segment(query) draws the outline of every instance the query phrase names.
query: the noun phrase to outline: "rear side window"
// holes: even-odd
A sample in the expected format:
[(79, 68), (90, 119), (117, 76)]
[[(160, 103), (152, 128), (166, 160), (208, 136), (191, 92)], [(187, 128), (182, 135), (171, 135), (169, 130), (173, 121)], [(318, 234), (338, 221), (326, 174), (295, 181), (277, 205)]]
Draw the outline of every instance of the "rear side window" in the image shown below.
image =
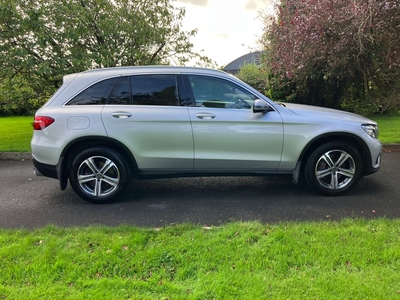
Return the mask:
[(69, 105), (103, 105), (106, 103), (109, 96), (112, 90), (119, 78), (110, 78), (97, 83), (88, 88), (76, 96), (66, 104)]
[(129, 81), (129, 77), (126, 76), (121, 78), (121, 79), (116, 86), (111, 94), (109, 99), (108, 104), (125, 105), (127, 105), (131, 104), (130, 86)]
[(170, 106), (175, 106), (179, 105), (176, 77), (175, 75), (139, 75), (130, 77), (131, 84), (132, 104), (135, 105), (147, 105)]
[(73, 98), (67, 105), (102, 105), (106, 104), (115, 105), (142, 105), (165, 106), (175, 106), (179, 105), (179, 100), (176, 75), (136, 75), (134, 76), (124, 76), (120, 78), (111, 78), (97, 83), (88, 88)]

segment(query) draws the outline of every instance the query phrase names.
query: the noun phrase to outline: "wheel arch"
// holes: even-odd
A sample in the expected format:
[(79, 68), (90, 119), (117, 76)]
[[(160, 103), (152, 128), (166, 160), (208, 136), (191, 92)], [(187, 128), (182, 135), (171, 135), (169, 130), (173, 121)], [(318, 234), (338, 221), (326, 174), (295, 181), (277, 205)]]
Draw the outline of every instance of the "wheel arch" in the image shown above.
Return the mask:
[(349, 133), (337, 132), (333, 132), (331, 133), (327, 133), (316, 137), (309, 142), (303, 150), (299, 157), (299, 162), (302, 162), (302, 171), (305, 165), (303, 162), (307, 160), (309, 156), (315, 149), (324, 144), (328, 142), (340, 141), (348, 143), (354, 147), (360, 153), (363, 164), (363, 172), (367, 171), (367, 165), (370, 160), (371, 162), (371, 155), (368, 147), (365, 141), (361, 138), (355, 135)]
[(83, 150), (92, 147), (99, 146), (103, 146), (114, 149), (119, 152), (126, 158), (129, 163), (130, 168), (134, 174), (138, 167), (135, 159), (133, 155), (129, 149), (122, 143), (114, 139), (108, 137), (102, 136), (84, 136), (86, 137), (81, 137), (69, 142), (62, 152), (60, 157), (60, 162), (58, 172), (58, 177), (60, 181), (60, 186), (63, 191), (66, 187), (69, 176), (69, 170), (71, 166), (72, 161), (71, 157)]

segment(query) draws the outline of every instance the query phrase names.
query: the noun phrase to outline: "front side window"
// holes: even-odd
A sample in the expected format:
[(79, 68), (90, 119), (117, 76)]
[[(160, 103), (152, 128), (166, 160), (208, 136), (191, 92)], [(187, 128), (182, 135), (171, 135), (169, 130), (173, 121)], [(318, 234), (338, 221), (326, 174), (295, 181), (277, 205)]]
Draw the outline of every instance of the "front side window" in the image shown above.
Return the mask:
[(69, 105), (104, 105), (106, 102), (114, 86), (119, 78), (110, 78), (97, 83), (91, 86), (76, 96), (66, 104)]
[(189, 75), (188, 80), (197, 107), (229, 108), (238, 109), (251, 109), (253, 103), (256, 98), (254, 95), (232, 82), (222, 79), (213, 77)]
[(131, 76), (130, 81), (131, 81), (131, 85), (132, 105), (150, 105), (171, 106), (175, 106), (179, 105), (176, 77), (175, 75), (138, 75), (136, 76)]

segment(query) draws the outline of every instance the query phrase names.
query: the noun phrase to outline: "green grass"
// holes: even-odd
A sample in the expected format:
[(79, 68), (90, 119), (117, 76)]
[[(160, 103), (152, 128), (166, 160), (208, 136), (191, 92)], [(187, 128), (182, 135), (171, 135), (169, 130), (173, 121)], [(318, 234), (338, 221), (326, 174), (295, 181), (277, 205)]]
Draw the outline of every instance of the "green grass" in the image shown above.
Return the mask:
[(380, 130), (380, 134), (379, 139), (384, 143), (389, 144), (400, 143), (400, 112), (398, 112), (397, 115), (391, 116), (374, 116), (370, 118), (374, 120), (378, 123)]
[(282, 223), (271, 225), (254, 222), (225, 224), (219, 227), (205, 228), (187, 224), (157, 229), (142, 229), (126, 226), (111, 228), (100, 227), (78, 228), (61, 228), (50, 226), (32, 231), (18, 230), (0, 230), (0, 299), (396, 299), (400, 299), (400, 220), (345, 220), (338, 222), (328, 222)]
[[(33, 117), (0, 117), (0, 152), (30, 152), (30, 142), (33, 131), (32, 125)], [(373, 116), (371, 118), (378, 122), (380, 129), (380, 134), (379, 138), (382, 143), (389, 144), (400, 143), (400, 112), (397, 115), (388, 117), (386, 116)]]
[(0, 117), (0, 152), (30, 152), (30, 141), (32, 137), (33, 131), (32, 123), (34, 118), (31, 116), (28, 117), (24, 116), (19, 116), (17, 117)]

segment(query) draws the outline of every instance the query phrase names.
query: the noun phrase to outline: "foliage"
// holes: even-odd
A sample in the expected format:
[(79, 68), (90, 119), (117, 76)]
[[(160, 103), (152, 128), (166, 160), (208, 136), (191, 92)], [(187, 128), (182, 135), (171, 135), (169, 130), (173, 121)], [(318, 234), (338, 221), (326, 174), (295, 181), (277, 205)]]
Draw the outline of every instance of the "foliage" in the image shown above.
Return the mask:
[[(63, 75), (95, 68), (133, 65), (170, 64), (182, 65), (190, 60), (195, 59), (202, 65), (213, 65), (212, 61), (203, 55), (193, 52), (190, 40), (198, 31), (181, 31), (181, 22), (185, 14), (185, 10), (172, 5), (171, 0), (150, 1), (144, 0), (74, 0), (70, 1), (40, 0), (0, 0), (0, 79), (2, 83), (0, 98), (0, 102), (20, 106), (19, 99), (30, 98), (38, 101), (49, 96), (61, 83)], [(13, 97), (14, 88), (19, 86), (21, 90)]]
[(0, 116), (15, 115), (31, 115), (47, 101), (49, 95), (53, 92), (53, 88), (46, 86), (40, 86), (40, 80), (33, 80), (28, 82), (22, 75), (18, 74), (12, 78), (5, 78), (0, 84)]
[(398, 107), (400, 100), (398, 95), (400, 83), (400, 3), (396, 0), (380, 1), (358, 0), (284, 0), (276, 8), (276, 17), (265, 17), (266, 27), (263, 42), (267, 52), (265, 63), (271, 75), (270, 82), (271, 88), (283, 91), (287, 98), (300, 102), (337, 108), (345, 101), (349, 109), (357, 109), (360, 103), (365, 111), (385, 111)]
[(265, 76), (260, 68), (254, 64), (244, 64), (236, 75), (239, 79), (245, 82), (254, 88), (263, 93), (265, 93), (266, 89), (266, 83)]

